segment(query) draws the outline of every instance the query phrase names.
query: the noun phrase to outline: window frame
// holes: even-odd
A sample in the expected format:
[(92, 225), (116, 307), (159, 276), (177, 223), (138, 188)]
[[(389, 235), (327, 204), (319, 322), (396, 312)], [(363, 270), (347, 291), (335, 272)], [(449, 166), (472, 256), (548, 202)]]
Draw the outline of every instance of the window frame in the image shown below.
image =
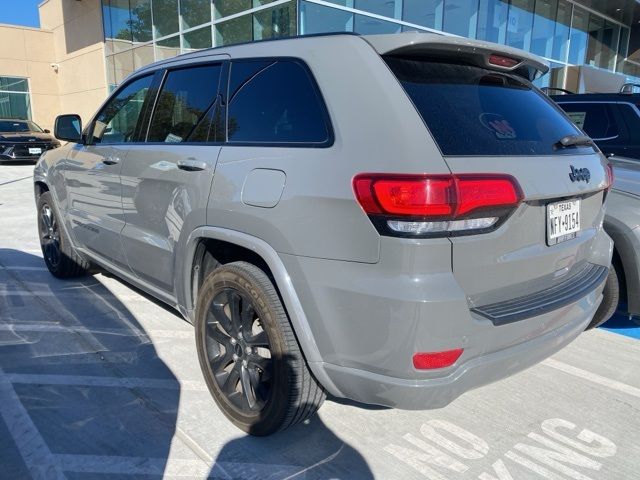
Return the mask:
[(311, 70), (305, 61), (298, 57), (286, 56), (266, 56), (264, 57), (257, 57), (235, 58), (229, 59), (230, 67), (227, 73), (230, 79), (231, 70), (233, 63), (250, 62), (289, 62), (294, 63), (301, 67), (309, 80), (309, 84), (314, 92), (319, 103), (320, 110), (327, 134), (327, 139), (321, 142), (267, 142), (259, 141), (255, 142), (237, 141), (230, 141), (228, 135), (228, 117), (230, 108), (229, 101), (229, 90), (230, 82), (227, 78), (227, 88), (224, 98), (226, 108), (225, 115), (225, 146), (244, 147), (269, 147), (292, 148), (328, 148), (334, 145), (335, 139), (333, 127), (324, 97), (320, 88)]
[[(148, 108), (149, 99), (158, 93), (153, 90), (156, 84), (158, 71), (146, 71), (134, 76), (121, 84), (106, 100), (90, 121), (83, 131), (82, 136), (84, 141), (84, 145), (89, 146), (102, 146), (129, 145), (144, 143), (139, 140), (139, 130), (143, 119)], [(114, 98), (125, 89), (133, 83), (147, 77), (151, 77), (151, 83), (148, 90), (139, 116), (134, 131), (134, 137), (137, 140), (130, 142), (117, 142), (105, 144), (93, 141), (93, 133), (96, 121), (100, 116), (108, 107)], [(155, 105), (155, 97), (153, 101)]]
[[(153, 102), (144, 113), (143, 118), (146, 124), (146, 129), (141, 141), (137, 143), (148, 145), (161, 145), (218, 146), (225, 144), (227, 135), (226, 100), (226, 96), (230, 67), (230, 63), (228, 59), (222, 59), (218, 60), (208, 60), (166, 67), (156, 71), (157, 79), (157, 84), (154, 78), (154, 83), (155, 89)], [(204, 142), (149, 142), (148, 139), (151, 127), (151, 123), (154, 117), (159, 99), (168, 77), (171, 72), (181, 70), (200, 67), (211, 65), (220, 65), (221, 69), (216, 98), (214, 105), (218, 104), (218, 108), (223, 109), (223, 130), (225, 134), (225, 140), (221, 142), (214, 142), (210, 141)]]

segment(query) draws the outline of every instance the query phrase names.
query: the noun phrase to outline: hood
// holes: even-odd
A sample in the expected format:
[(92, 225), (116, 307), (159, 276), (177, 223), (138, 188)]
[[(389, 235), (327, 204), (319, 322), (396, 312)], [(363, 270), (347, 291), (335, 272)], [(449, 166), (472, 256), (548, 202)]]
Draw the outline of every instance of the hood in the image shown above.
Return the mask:
[(614, 171), (614, 185), (612, 189), (640, 196), (640, 160), (621, 158), (623, 157), (613, 157), (609, 159)]
[(57, 142), (51, 134), (35, 132), (0, 132), (0, 142), (23, 142), (27, 143), (34, 142)]

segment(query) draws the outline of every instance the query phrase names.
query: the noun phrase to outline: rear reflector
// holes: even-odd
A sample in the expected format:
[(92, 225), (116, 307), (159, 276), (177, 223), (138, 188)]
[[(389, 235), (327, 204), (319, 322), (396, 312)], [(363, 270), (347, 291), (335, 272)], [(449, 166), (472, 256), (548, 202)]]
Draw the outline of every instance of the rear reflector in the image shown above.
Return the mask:
[(522, 199), (522, 194), (518, 184), (514, 178), (508, 175), (479, 174), (449, 175), (406, 175), (384, 174), (360, 174), (355, 177), (353, 183), (356, 198), (367, 214), (379, 214), (402, 217), (429, 218), (448, 220), (458, 219), (478, 210), (499, 207), (516, 207)]
[(463, 352), (463, 349), (457, 349), (448, 351), (425, 353), (416, 353), (413, 357), (413, 364), (415, 368), (423, 370), (428, 369), (435, 369), (448, 367), (452, 365), (456, 362)]
[(512, 68), (519, 64), (520, 60), (515, 59), (508, 57), (503, 56), (494, 54), (491, 54), (488, 59), (489, 64), (505, 68)]

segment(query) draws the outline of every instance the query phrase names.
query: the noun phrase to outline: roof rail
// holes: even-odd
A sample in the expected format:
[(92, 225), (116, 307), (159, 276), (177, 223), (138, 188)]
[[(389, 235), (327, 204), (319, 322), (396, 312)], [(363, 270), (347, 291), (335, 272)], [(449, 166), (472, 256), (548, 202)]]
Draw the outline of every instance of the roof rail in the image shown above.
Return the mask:
[(541, 91), (547, 95), (554, 91), (560, 92), (564, 94), (575, 94), (575, 92), (572, 92), (568, 90), (562, 88), (552, 87), (543, 87), (542, 89), (541, 87)]
[(640, 84), (634, 83), (625, 83), (620, 89), (619, 93), (622, 94), (633, 94), (633, 91), (634, 87), (639, 88), (640, 88)]

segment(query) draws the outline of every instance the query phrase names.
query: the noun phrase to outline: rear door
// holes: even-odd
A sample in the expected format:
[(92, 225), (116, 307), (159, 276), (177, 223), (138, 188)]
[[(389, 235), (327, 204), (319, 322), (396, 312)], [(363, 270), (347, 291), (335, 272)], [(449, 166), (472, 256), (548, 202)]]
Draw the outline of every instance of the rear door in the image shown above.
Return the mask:
[(141, 279), (164, 292), (173, 293), (176, 248), (181, 239), (195, 228), (205, 224), (207, 202), (221, 143), (224, 139), (224, 108), (220, 91), (221, 79), (226, 75), (227, 65), (222, 60), (166, 70), (155, 105), (147, 123), (146, 141), (132, 145), (121, 172), (125, 227), (122, 231), (122, 242), (130, 268)]
[(141, 113), (154, 76), (148, 75), (133, 80), (123, 85), (105, 105), (87, 129), (87, 144), (77, 144), (71, 150), (65, 164), (65, 183), (68, 195), (68, 214), (69, 226), (77, 244), (119, 267), (127, 267), (120, 241), (120, 233), (124, 225), (120, 173), (131, 143), (137, 138)]
[[(561, 147), (559, 140), (565, 136), (582, 134), (551, 101), (523, 78), (514, 74), (472, 65), (451, 63), (441, 60), (425, 60), (405, 58), (385, 58), (424, 120), (452, 173), (490, 173), (509, 174), (517, 180), (524, 194), (524, 201), (506, 222), (493, 231), (479, 235), (451, 236), (453, 273), (474, 306), (510, 299), (542, 290), (547, 285), (584, 267), (602, 218), (603, 190), (607, 182), (603, 156), (590, 146)], [(569, 217), (567, 230), (558, 227), (558, 222), (566, 220), (557, 213), (565, 207), (578, 213)], [(574, 201), (561, 207), (556, 203)]]

